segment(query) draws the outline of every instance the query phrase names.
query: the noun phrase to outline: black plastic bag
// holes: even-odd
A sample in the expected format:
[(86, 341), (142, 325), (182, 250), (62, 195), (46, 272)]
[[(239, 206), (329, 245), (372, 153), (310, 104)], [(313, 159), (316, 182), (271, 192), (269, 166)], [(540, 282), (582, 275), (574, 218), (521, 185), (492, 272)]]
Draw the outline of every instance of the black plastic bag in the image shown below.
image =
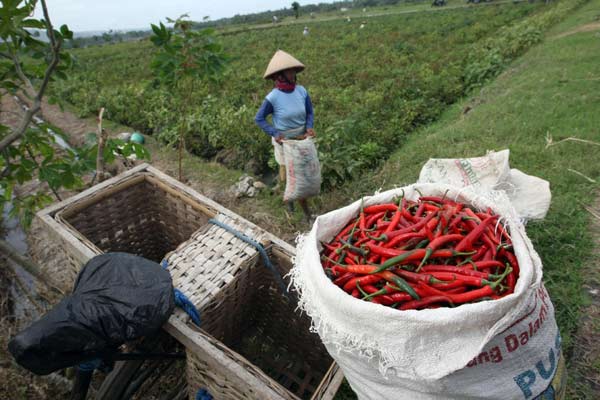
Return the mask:
[(125, 253), (107, 253), (93, 258), (84, 267), (79, 274), (72, 294), (66, 297), (49, 312), (40, 319), (14, 337), (9, 343), (9, 351), (20, 365), (37, 374), (44, 375), (95, 358), (101, 358), (113, 353), (125, 342), (156, 333), (167, 320), (174, 308), (174, 296), (170, 274), (156, 263), (141, 257)]

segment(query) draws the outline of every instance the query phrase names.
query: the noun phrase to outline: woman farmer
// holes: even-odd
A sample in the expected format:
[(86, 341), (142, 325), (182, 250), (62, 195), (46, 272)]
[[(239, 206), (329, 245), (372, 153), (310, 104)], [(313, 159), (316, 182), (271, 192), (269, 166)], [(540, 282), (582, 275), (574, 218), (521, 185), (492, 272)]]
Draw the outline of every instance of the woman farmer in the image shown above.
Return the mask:
[[(301, 62), (286, 52), (278, 50), (272, 58), (267, 67), (264, 78), (273, 80), (275, 87), (266, 97), (256, 115), (255, 122), (264, 132), (271, 136), (276, 160), (279, 165), (279, 183), (285, 182), (286, 176), (285, 164), (282, 140), (301, 140), (307, 137), (314, 137), (315, 133), (313, 129), (314, 115), (310, 97), (304, 87), (296, 84), (296, 74), (305, 68)], [(311, 217), (306, 198), (299, 201), (306, 219), (310, 221)], [(272, 113), (272, 125), (265, 119)], [(288, 202), (288, 208), (293, 211), (293, 202)]]

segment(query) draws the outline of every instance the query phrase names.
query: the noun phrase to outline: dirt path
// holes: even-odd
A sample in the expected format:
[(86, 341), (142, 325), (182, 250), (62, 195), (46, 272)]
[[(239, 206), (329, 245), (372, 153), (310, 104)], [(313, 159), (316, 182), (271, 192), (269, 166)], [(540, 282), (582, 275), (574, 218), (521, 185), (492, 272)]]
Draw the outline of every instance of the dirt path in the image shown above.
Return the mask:
[(577, 33), (584, 32), (590, 32), (598, 30), (600, 30), (600, 21), (596, 22), (583, 25), (571, 30), (562, 33), (553, 37), (553, 39), (557, 39), (569, 36)]
[[(580, 390), (588, 393), (590, 399), (600, 399), (600, 278), (600, 193), (598, 193), (595, 204), (587, 209), (591, 219), (590, 230), (596, 251), (592, 251), (592, 258), (585, 268), (584, 275), (589, 277), (582, 289), (589, 294), (590, 302), (582, 311), (581, 323), (576, 337), (574, 350), (571, 358), (572, 370), (568, 373), (573, 374), (572, 379), (576, 385), (581, 386)], [(576, 388), (569, 388), (570, 392)]]
[(276, 24), (268, 23), (242, 27), (235, 27), (223, 30), (219, 33), (227, 35), (252, 30), (260, 30), (276, 28), (281, 26), (296, 25), (307, 25), (315, 23), (335, 21), (338, 20), (345, 20), (348, 18), (352, 18), (358, 21), (367, 21), (368, 19), (390, 15), (395, 15), (412, 14), (426, 12), (439, 12), (457, 9), (498, 5), (512, 3), (514, 4), (523, 2), (527, 0), (506, 0), (502, 1), (497, 1), (485, 2), (477, 4), (467, 4), (451, 5), (439, 7), (405, 9), (386, 11), (377, 11), (364, 14), (356, 14), (352, 13), (321, 17), (314, 19), (298, 19), (286, 20)]

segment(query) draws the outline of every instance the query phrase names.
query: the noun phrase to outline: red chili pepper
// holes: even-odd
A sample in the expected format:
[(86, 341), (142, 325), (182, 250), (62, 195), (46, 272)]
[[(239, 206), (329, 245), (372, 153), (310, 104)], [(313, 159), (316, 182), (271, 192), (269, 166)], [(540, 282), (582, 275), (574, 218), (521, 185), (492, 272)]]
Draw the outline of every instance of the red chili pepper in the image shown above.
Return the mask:
[(349, 265), (355, 265), (359, 264), (350, 256), (346, 256), (344, 259), (344, 262)]
[(508, 287), (508, 291), (507, 294), (509, 294), (513, 292), (515, 287), (516, 281), (516, 277), (514, 273), (514, 271), (513, 271), (507, 276), (506, 281)]
[[(470, 221), (470, 222), (474, 222), (475, 221), (479, 225), (482, 221), (471, 209), (467, 208), (465, 210), (466, 214), (474, 221)], [(493, 235), (493, 233), (486, 230), (486, 237), (490, 240), (488, 241), (497, 245), (501, 242), (500, 241), (496, 239), (495, 235)], [(495, 246), (491, 246), (489, 247), (493, 247)], [(494, 215), (489, 215), (492, 216)], [(496, 217), (498, 216), (493, 216)], [(468, 220), (467, 223), (469, 222)]]
[(426, 251), (424, 256), (420, 264), (417, 269), (417, 273), (433, 253), (436, 249), (450, 242), (459, 241), (463, 239), (463, 235), (457, 234), (452, 234), (448, 235), (440, 236), (429, 243), (425, 249)]
[(450, 290), (445, 291), (445, 293), (450, 294), (454, 294), (463, 293), (467, 291), (467, 287), (465, 286), (460, 286), (453, 289), (448, 289)]
[(494, 290), (490, 285), (486, 285), (478, 289), (469, 291), (463, 293), (455, 294), (449, 294), (448, 296), (451, 302), (455, 304), (460, 304), (470, 302), (481, 298), (490, 296), (494, 294)]
[(484, 286), (482, 285), (492, 284), (492, 282), (480, 277), (465, 275), (455, 273), (447, 272), (437, 272), (433, 271), (435, 272), (430, 272), (430, 275), (442, 281), (451, 281), (458, 280), (462, 282), (467, 285), (479, 287)]
[(337, 234), (333, 242), (339, 242), (339, 240), (343, 238), (348, 234), (349, 234), (352, 229), (357, 226), (357, 221), (351, 221), (341, 232)]
[(398, 292), (387, 295), (389, 296), (394, 303), (401, 302), (410, 301), (414, 299), (408, 294), (403, 292), (402, 292)]
[(415, 217), (421, 217), (425, 209), (425, 204), (423, 203), (421, 203), (417, 209), (415, 213)]
[(483, 261), (471, 262), (464, 265), (468, 266), (472, 266), (475, 270), (477, 270), (496, 267), (505, 267), (505, 266), (502, 262), (495, 260), (485, 260), (487, 261)]
[(398, 226), (402, 227), (403, 228), (408, 228), (412, 226), (414, 224), (408, 221), (402, 216), (401, 215), (400, 220)]
[(432, 296), (446, 296), (448, 292), (444, 292), (431, 286), (426, 283), (422, 282), (418, 282), (417, 284), (417, 288), (421, 290), (426, 293), (427, 293), (427, 296), (423, 296), (423, 297)]
[(426, 201), (437, 203), (441, 205), (444, 201), (448, 201), (449, 200), (445, 200), (441, 197), (435, 196), (420, 196), (419, 199), (422, 202), (428, 202)]
[(507, 258), (516, 275), (519, 276), (520, 270), (520, 269), (517, 257), (511, 252), (503, 249), (501, 252), (503, 256)]
[[(427, 236), (420, 232), (413, 232), (401, 234), (393, 236), (391, 235), (395, 232), (400, 232), (398, 231), (394, 231), (387, 234), (387, 239), (392, 239), (388, 242), (383, 244), (383, 247), (388, 248), (392, 248), (397, 245), (404, 242), (408, 241), (409, 239), (418, 238), (423, 238)], [(382, 237), (386, 236), (385, 233)]]
[(408, 221), (410, 221), (414, 223), (418, 221), (418, 218), (414, 217), (408, 210), (407, 208), (402, 207), (401, 210), (402, 216)]
[(417, 300), (412, 300), (403, 304), (398, 308), (401, 310), (420, 309), (432, 304), (437, 303), (448, 303), (452, 305), (453, 301), (451, 300), (449, 296), (430, 296)]
[(376, 221), (385, 215), (386, 212), (383, 211), (369, 216), (366, 220), (366, 221), (365, 225), (367, 229), (371, 228)]
[(488, 248), (485, 254), (484, 255), (482, 260), (485, 261), (492, 261), (494, 258), (494, 253), (493, 249), (495, 248)]
[(457, 280), (452, 282), (442, 283), (432, 284), (431, 286), (437, 289), (444, 291), (446, 291), (458, 288), (464, 288), (465, 286), (466, 285), (462, 282)]
[(387, 281), (396, 285), (397, 285), (398, 289), (409, 294), (413, 298), (419, 299), (419, 296), (412, 286), (402, 278), (398, 276), (390, 271), (383, 271), (377, 274), (383, 278)]
[[(392, 257), (381, 266), (383, 270), (401, 262), (412, 261), (420, 261), (426, 254), (426, 249), (400, 250), (390, 249), (374, 245), (369, 245), (368, 248), (370, 252), (387, 257)], [(448, 249), (443, 249), (441, 250), (437, 250), (433, 252), (430, 258), (447, 258), (459, 256), (466, 256), (474, 254), (474, 252), (459, 252)]]
[(355, 264), (357, 265), (348, 265), (346, 269), (348, 273), (349, 272), (359, 275), (365, 275), (370, 274), (377, 270), (378, 267), (373, 265)]
[(426, 265), (421, 268), (421, 272), (427, 273), (432, 272), (445, 272), (456, 273), (470, 276), (481, 277), (486, 279), (490, 279), (490, 274), (483, 272), (470, 269), (463, 267), (456, 266), (450, 265)]
[(366, 217), (364, 211), (361, 211), (359, 217), (359, 232), (362, 237), (364, 237), (366, 228)]
[(343, 287), (345, 284), (347, 282), (355, 277), (355, 274), (350, 273), (346, 273), (344, 274), (333, 281), (333, 283), (337, 285), (338, 286)]
[(389, 232), (396, 228), (397, 224), (398, 225), (401, 215), (402, 215), (400, 209), (398, 209), (393, 215), (389, 225), (388, 225), (384, 231), (384, 234)]
[(355, 288), (357, 287), (357, 283), (361, 285), (361, 286), (374, 284), (382, 280), (382, 276), (375, 275), (357, 276), (353, 275), (343, 286), (343, 290), (347, 292), (351, 292)]
[(440, 211), (441, 207), (440, 205), (434, 205), (430, 203), (422, 203), (423, 206), (426, 211), (436, 213)]
[(493, 216), (483, 221), (473, 230), (458, 243), (455, 248), (456, 251), (462, 251), (467, 249), (471, 249), (475, 240), (479, 238), (484, 232), (487, 227), (496, 220), (497, 216)]
[(340, 243), (330, 244), (326, 243), (322, 243), (323, 247), (330, 251), (334, 251), (339, 248), (341, 247), (341, 245)]
[[(393, 303), (393, 300), (387, 295), (392, 293), (392, 289), (386, 286), (385, 285), (382, 289), (378, 289), (371, 285), (367, 285), (362, 288), (367, 295), (362, 298), (362, 300), (366, 300), (371, 301), (378, 304)], [(361, 287), (359, 283), (357, 286), (360, 292), (361, 291)]]
[(366, 214), (370, 214), (377, 213), (384, 211), (393, 211), (391, 212), (398, 210), (398, 208), (396, 204), (391, 203), (388, 203), (384, 204), (380, 204), (364, 207), (364, 211)]
[(471, 258), (472, 261), (477, 261), (481, 259), (485, 254), (487, 252), (488, 246), (484, 245), (481, 245), (477, 250), (477, 251)]

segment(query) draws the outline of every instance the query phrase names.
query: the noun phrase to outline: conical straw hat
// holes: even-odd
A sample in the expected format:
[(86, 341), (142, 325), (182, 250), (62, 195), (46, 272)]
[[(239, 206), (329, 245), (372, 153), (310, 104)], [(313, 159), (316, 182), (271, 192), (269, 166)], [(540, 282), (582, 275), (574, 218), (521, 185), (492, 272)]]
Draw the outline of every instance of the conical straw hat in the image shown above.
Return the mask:
[(297, 69), (298, 72), (303, 70), (305, 67), (301, 62), (289, 54), (279, 49), (274, 55), (270, 61), (264, 74), (264, 78), (268, 79), (272, 78), (274, 74), (287, 69), (293, 68)]

